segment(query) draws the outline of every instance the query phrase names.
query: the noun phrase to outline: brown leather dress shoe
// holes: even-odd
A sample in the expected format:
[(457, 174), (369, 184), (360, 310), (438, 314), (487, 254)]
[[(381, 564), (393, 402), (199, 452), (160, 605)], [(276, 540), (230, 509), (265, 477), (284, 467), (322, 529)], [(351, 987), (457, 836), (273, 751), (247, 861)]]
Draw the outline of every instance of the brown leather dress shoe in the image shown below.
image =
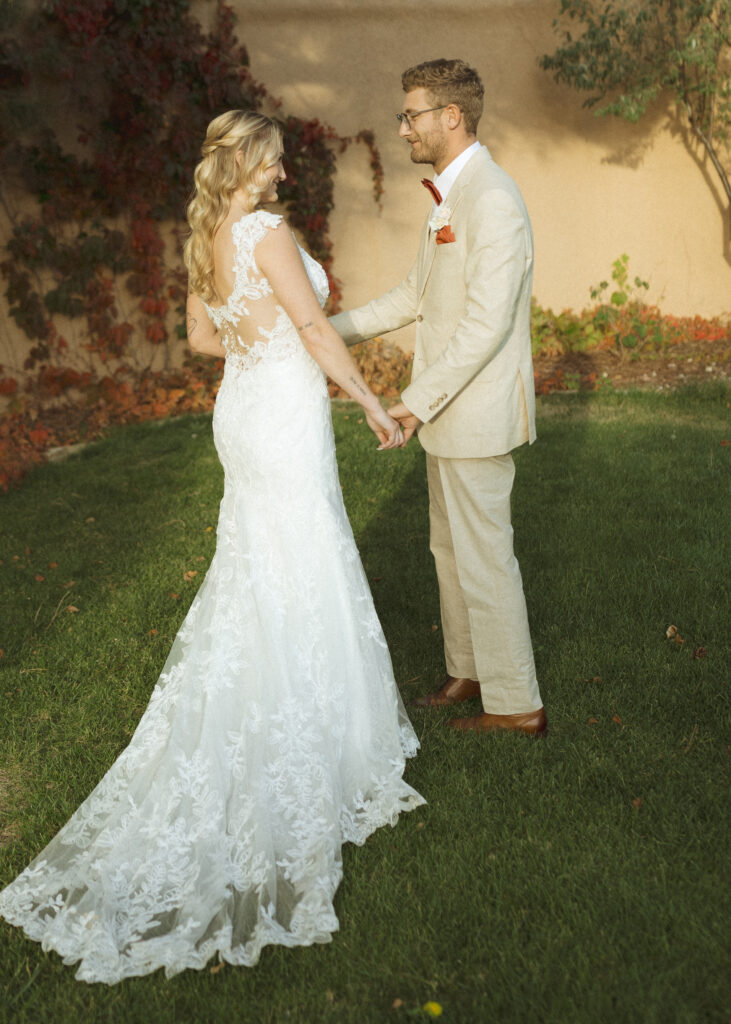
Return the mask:
[(447, 676), (446, 680), (438, 690), (415, 698), (410, 701), (410, 705), (420, 707), (433, 707), (446, 706), (480, 696), (480, 686), (478, 681), (464, 678)]
[(539, 709), (525, 714), (497, 715), (485, 713), (473, 717), (453, 719), (448, 722), (449, 727), (461, 731), (492, 732), (502, 730), (507, 730), (521, 732), (534, 737), (544, 736), (547, 731), (547, 720), (544, 709)]

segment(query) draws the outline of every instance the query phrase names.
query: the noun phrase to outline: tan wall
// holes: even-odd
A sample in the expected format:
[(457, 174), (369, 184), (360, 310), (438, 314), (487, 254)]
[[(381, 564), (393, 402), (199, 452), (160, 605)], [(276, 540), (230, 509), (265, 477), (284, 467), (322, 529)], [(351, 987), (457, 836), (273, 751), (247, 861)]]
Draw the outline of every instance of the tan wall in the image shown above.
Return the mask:
[(429, 0), (344, 0), (235, 2), (240, 37), (249, 50), (252, 72), (295, 114), (328, 120), (343, 135), (367, 126), (375, 130), (385, 169), (386, 196), (381, 214), (370, 200), (370, 174), (365, 151), (356, 147), (340, 159), (332, 233), (335, 244), (336, 272), (343, 281), (345, 306), (361, 302), (396, 284), (410, 267), (429, 197), (417, 183), (425, 170), (410, 163), (406, 144), (397, 137), (394, 115), (401, 107), (400, 71), (424, 59), (460, 56), (478, 69), (486, 86), (486, 105), (478, 137), (520, 185), (532, 217), (536, 242), (535, 293), (540, 302), (556, 309), (589, 305), (589, 287), (608, 277), (613, 259), (628, 252), (631, 272), (650, 281), (650, 298), (673, 314), (731, 314), (731, 262), (720, 194), (709, 169), (702, 173), (663, 106), (636, 127), (581, 109), (582, 96), (559, 86), (537, 64), (537, 58), (558, 45), (551, 26), (559, 2), (478, 0), (440, 4)]
[[(486, 106), (478, 137), (521, 186), (533, 221), (537, 255), (534, 291), (540, 302), (556, 309), (588, 305), (590, 287), (609, 276), (612, 261), (625, 251), (630, 257), (630, 270), (651, 282), (650, 298), (673, 314), (731, 314), (731, 268), (727, 219), (712, 170), (702, 169), (684, 144), (667, 110), (660, 107), (636, 128), (614, 119), (598, 119), (581, 107), (581, 96), (557, 85), (537, 66), (537, 58), (557, 45), (551, 26), (559, 0), (468, 0), (452, 4), (430, 0), (313, 0), (233, 0), (239, 20), (238, 34), (249, 50), (253, 74), (283, 100), (286, 111), (327, 121), (345, 136), (366, 127), (374, 129), (384, 164), (386, 193), (381, 213), (373, 204), (367, 152), (355, 146), (339, 159), (332, 233), (335, 245), (335, 271), (343, 282), (346, 309), (397, 284), (410, 267), (429, 199), (418, 181), (429, 169), (410, 164), (407, 145), (397, 137), (395, 115), (401, 106), (400, 71), (413, 63), (440, 56), (462, 56), (480, 71), (486, 86)], [(7, 315), (7, 302), (0, 300), (0, 361), (11, 374), (22, 365), (29, 343)], [(184, 344), (155, 352), (153, 366), (180, 362), (187, 349)], [(8, 238), (11, 224), (0, 201), (0, 238)], [(202, 0), (195, 12), (205, 22), (214, 12), (210, 0)], [(393, 337), (410, 349), (412, 335), (408, 328)], [(121, 287), (117, 294), (127, 313), (130, 299)], [(80, 323), (70, 323), (69, 339), (82, 328)], [(147, 361), (146, 345), (141, 342), (140, 357)]]

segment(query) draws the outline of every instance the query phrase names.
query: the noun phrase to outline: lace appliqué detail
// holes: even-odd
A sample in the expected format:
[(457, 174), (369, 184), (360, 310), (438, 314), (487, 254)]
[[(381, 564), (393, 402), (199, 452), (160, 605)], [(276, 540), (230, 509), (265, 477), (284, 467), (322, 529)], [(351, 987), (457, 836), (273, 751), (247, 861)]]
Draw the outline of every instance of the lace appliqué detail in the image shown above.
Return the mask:
[(252, 345), (244, 345), (235, 334), (232, 340), (229, 330), (222, 332), (223, 343), (227, 353), (226, 358), (227, 364), (239, 371), (249, 371), (260, 362), (265, 355), (270, 359), (279, 359), (288, 358), (301, 348), (300, 338), (292, 332), (292, 322), (282, 308), (278, 307), (278, 316), (272, 331), (259, 326), (258, 331), (266, 340), (255, 341)]
[[(265, 236), (268, 230), (277, 229), (283, 217), (263, 211), (255, 211), (232, 225), (232, 233), (235, 247), (234, 272), (235, 281), (233, 291), (224, 305), (215, 308), (204, 304), (208, 314), (220, 334), (227, 361), (239, 371), (250, 370), (266, 356), (280, 359), (291, 355), (303, 345), (292, 322), (280, 306), (276, 305), (277, 317), (273, 327), (269, 328), (257, 323), (256, 328), (262, 339), (247, 344), (236, 330), (243, 316), (255, 320), (255, 305), (273, 293), (271, 285), (256, 265), (254, 251), (256, 246)], [(329, 294), (327, 275), (324, 270), (311, 256), (298, 246), (307, 274), (322, 307)]]
[(257, 211), (232, 224), (232, 234), (235, 248), (234, 269), (235, 280), (234, 289), (224, 305), (216, 307), (204, 303), (207, 312), (217, 329), (221, 331), (225, 324), (237, 325), (241, 317), (250, 315), (244, 300), (255, 301), (273, 293), (267, 278), (260, 275), (258, 280), (251, 280), (251, 271), (256, 269), (253, 253), (256, 244), (265, 237), (267, 230), (276, 229), (283, 217), (263, 211)]

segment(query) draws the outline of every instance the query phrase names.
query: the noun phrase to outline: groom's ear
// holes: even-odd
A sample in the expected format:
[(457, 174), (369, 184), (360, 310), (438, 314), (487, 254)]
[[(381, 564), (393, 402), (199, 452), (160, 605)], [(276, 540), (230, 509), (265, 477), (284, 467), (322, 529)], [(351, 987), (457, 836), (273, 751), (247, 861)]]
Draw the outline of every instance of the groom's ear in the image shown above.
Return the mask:
[(449, 129), (454, 130), (458, 128), (463, 122), (463, 117), (461, 109), (456, 104), (450, 103), (445, 107), (445, 113), (447, 120), (447, 125)]

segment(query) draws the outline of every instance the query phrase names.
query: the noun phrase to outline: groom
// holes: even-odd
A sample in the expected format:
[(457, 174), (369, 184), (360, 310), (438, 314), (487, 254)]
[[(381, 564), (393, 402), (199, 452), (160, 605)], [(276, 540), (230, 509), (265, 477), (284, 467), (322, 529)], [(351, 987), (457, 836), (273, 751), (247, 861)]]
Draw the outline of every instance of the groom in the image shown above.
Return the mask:
[(364, 306), (332, 318), (332, 324), (350, 346), (417, 321), (412, 381), (390, 413), (401, 421), (407, 439), (417, 430), (426, 454), (430, 507), (430, 543), (438, 575), (447, 677), (439, 689), (413, 701), (420, 707), (453, 705), (480, 695), (484, 713), (449, 721), (454, 729), (488, 732), (504, 729), (535, 735), (545, 734), (547, 724), (537, 683), (521, 576), (513, 551), (510, 498), (515, 470), (510, 450), (535, 438), (535, 405), (530, 330), (533, 241), (528, 215), (517, 186), (476, 140), (476, 127), (482, 112), (484, 90), (478, 74), (461, 60), (432, 60), (408, 69), (401, 77), (405, 97), (399, 119), (399, 135), (410, 145), (412, 163), (433, 165), (434, 181), (422, 180), (433, 199), (414, 266), (402, 284)]

